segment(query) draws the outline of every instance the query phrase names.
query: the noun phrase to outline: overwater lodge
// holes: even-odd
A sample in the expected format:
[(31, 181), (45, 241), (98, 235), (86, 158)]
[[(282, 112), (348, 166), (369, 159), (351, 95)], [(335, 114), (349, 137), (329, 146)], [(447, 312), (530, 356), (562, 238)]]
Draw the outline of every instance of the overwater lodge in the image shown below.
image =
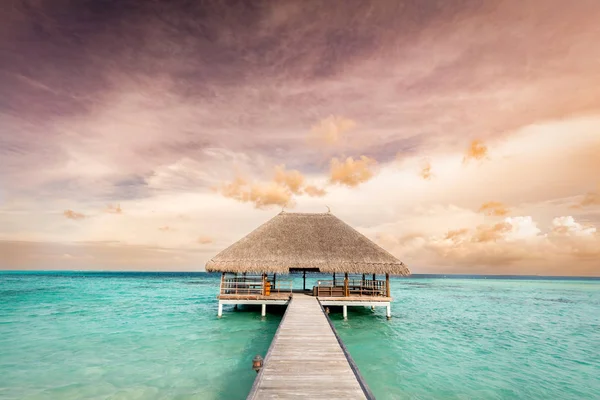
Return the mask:
[[(262, 316), (266, 315), (266, 305), (288, 305), (293, 293), (301, 293), (315, 297), (322, 306), (341, 306), (346, 319), (348, 306), (386, 307), (386, 317), (391, 318), (390, 275), (406, 276), (411, 273), (401, 261), (329, 212), (325, 213), (290, 213), (282, 212), (212, 258), (206, 265), (207, 272), (222, 272), (219, 296), (218, 317), (222, 316), (223, 305), (253, 304), (262, 306)], [(331, 279), (319, 279), (311, 289), (306, 287), (306, 273), (330, 274)], [(296, 273), (303, 274), (303, 289), (292, 288), (292, 280), (284, 276)]]

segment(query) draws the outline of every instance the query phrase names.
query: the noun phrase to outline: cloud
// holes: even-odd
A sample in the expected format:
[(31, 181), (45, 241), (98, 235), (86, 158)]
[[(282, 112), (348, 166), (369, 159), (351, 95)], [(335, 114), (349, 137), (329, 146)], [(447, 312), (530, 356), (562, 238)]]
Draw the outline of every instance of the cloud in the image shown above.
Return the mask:
[(215, 189), (224, 196), (242, 202), (247, 202), (254, 203), (256, 208), (264, 209), (274, 205), (292, 208), (296, 205), (292, 195), (297, 195), (306, 194), (312, 197), (321, 197), (325, 195), (326, 191), (313, 185), (306, 185), (306, 179), (299, 170), (286, 170), (285, 165), (279, 165), (274, 168), (273, 181), (250, 181), (239, 176), (235, 178), (232, 182), (226, 183)]
[(489, 216), (505, 216), (509, 213), (509, 209), (502, 203), (492, 201), (484, 203), (479, 209), (478, 212), (483, 213)]
[(249, 182), (239, 176), (233, 181), (222, 185), (218, 190), (224, 196), (242, 202), (249, 202), (254, 204), (256, 208), (263, 209), (275, 205), (283, 207), (293, 207), (294, 203), (292, 199), (292, 192), (288, 187), (272, 182)]
[(322, 197), (326, 195), (327, 193), (325, 189), (319, 188), (313, 185), (308, 185), (304, 187), (304, 193), (312, 197)]
[(415, 233), (402, 235), (396, 238), (388, 233), (378, 235), (383, 244), (408, 264), (431, 268), (439, 272), (445, 270), (456, 273), (468, 273), (474, 271), (478, 273), (509, 274), (585, 275), (597, 275), (597, 261), (600, 256), (600, 236), (594, 226), (585, 226), (579, 223), (571, 216), (553, 218), (550, 231), (544, 233), (530, 216), (508, 217), (502, 223), (477, 225), (474, 229), (464, 228), (449, 231), (441, 236)]
[(169, 232), (174, 230), (174, 229), (168, 226), (161, 226), (163, 227), (159, 227), (158, 230), (164, 232)]
[(464, 237), (469, 233), (469, 229), (467, 228), (461, 228), (463, 229), (451, 230), (446, 233), (445, 239), (455, 241), (459, 240)]
[(74, 220), (80, 220), (86, 218), (86, 217), (84, 214), (80, 213), (74, 211), (69, 209), (70, 210), (65, 210), (63, 214), (66, 218)]
[(336, 158), (332, 158), (330, 165), (330, 182), (345, 185), (349, 187), (355, 187), (362, 183), (366, 182), (372, 178), (376, 173), (377, 161), (366, 156), (361, 156), (360, 158), (355, 160), (351, 157), (341, 161)]
[(330, 116), (320, 121), (311, 128), (309, 138), (317, 143), (331, 145), (338, 144), (342, 139), (344, 134), (355, 128), (356, 124), (353, 120), (339, 116), (330, 115)]
[(213, 238), (212, 238), (208, 236), (200, 236), (197, 241), (200, 244), (210, 244), (214, 242)]
[(466, 154), (463, 159), (463, 163), (467, 163), (470, 159), (477, 160), (481, 160), (487, 157), (488, 153), (488, 147), (480, 140), (473, 140), (467, 150)]
[(284, 165), (280, 165), (275, 167), (275, 171), (274, 182), (280, 185), (288, 188), (293, 194), (297, 194), (301, 193), (304, 183), (305, 179), (303, 175), (297, 170), (286, 170)]
[(107, 213), (112, 214), (122, 214), (122, 210), (119, 204), (115, 206), (116, 205), (109, 204), (104, 211)]
[(595, 235), (597, 231), (595, 227), (591, 226), (584, 226), (576, 221), (572, 216), (563, 216), (554, 218), (552, 222), (552, 233), (556, 235), (577, 236), (590, 236)]
[(482, 225), (478, 226), (475, 232), (472, 237), (471, 241), (478, 243), (496, 241), (503, 238), (505, 234), (511, 231), (513, 227), (509, 222), (501, 222), (503, 223), (498, 223), (490, 227), (491, 226)]
[(600, 194), (597, 192), (589, 192), (584, 195), (584, 196), (579, 203), (578, 203), (574, 205), (570, 207), (572, 208), (581, 208), (600, 205)]
[(426, 180), (430, 180), (433, 176), (432, 171), (431, 172), (432, 168), (431, 164), (429, 161), (425, 161), (423, 166), (421, 168), (420, 174), (419, 174), (422, 178)]

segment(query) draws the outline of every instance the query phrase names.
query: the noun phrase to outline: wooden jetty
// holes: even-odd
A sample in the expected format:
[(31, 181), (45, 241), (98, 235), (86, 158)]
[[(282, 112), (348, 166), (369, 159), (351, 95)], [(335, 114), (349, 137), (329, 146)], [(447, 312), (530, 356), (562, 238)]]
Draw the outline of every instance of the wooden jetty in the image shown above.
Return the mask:
[[(253, 399), (374, 399), (372, 395), (323, 308), (325, 306), (340, 307), (346, 320), (348, 307), (386, 307), (386, 317), (391, 319), (391, 303), (390, 276), (408, 276), (411, 272), (401, 261), (332, 214), (287, 213), (282, 212), (224, 250), (207, 262), (206, 271), (222, 273), (218, 297), (218, 317), (223, 317), (223, 305), (261, 305), (261, 316), (266, 317), (267, 305), (286, 305), (287, 309), (274, 338), (248, 398)], [(328, 274), (332, 279), (318, 279), (311, 289), (306, 286), (306, 273)], [(303, 277), (302, 290), (294, 290), (293, 281), (284, 275), (301, 273)]]
[(248, 397), (248, 400), (305, 398), (316, 399), (375, 399), (334, 329), (316, 297), (303, 294), (293, 294), (286, 311), (265, 358), (263, 367), (256, 379)]

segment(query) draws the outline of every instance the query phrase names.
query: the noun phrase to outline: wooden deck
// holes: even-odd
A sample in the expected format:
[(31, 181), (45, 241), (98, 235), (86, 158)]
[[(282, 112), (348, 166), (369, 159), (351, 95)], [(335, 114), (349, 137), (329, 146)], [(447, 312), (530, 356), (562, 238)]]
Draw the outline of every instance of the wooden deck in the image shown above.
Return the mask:
[(269, 296), (252, 294), (221, 294), (216, 297), (220, 300), (267, 300), (265, 301), (272, 300), (288, 300), (292, 294), (288, 292), (284, 293), (271, 293)]
[(265, 358), (264, 365), (257, 377), (248, 398), (252, 400), (265, 399), (372, 399), (372, 395), (331, 324), (318, 301), (315, 297), (302, 294), (294, 294), (292, 299), (281, 322)]
[(364, 302), (390, 302), (393, 300), (391, 297), (373, 296), (350, 296), (346, 297), (340, 296), (333, 297), (323, 296), (318, 296), (319, 301), (334, 301), (357, 302), (357, 303)]

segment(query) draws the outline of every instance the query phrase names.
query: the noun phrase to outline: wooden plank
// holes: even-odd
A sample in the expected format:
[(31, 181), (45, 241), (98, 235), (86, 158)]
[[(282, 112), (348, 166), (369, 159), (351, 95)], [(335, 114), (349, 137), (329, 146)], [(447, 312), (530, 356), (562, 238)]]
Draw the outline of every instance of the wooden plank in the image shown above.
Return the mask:
[(302, 294), (294, 294), (265, 359), (263, 368), (257, 377), (248, 399), (254, 400), (265, 399), (295, 399), (299, 398), (322, 399), (364, 399), (368, 398), (334, 331), (316, 298)]

